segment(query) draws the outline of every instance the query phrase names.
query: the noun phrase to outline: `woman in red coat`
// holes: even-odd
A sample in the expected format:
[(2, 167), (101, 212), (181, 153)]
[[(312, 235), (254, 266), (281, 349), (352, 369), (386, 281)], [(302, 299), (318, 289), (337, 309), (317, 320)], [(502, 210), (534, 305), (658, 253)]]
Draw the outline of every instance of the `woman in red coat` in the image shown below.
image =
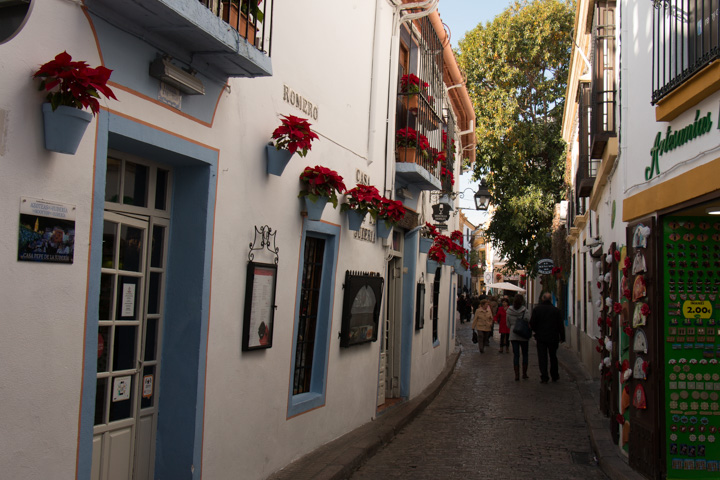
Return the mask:
[(509, 339), (510, 329), (506, 317), (506, 312), (509, 305), (509, 300), (505, 297), (504, 297), (501, 304), (498, 308), (496, 315), (494, 317), (494, 321), (499, 324), (500, 340), (500, 348), (499, 353), (503, 353), (503, 347), (506, 353), (509, 353)]

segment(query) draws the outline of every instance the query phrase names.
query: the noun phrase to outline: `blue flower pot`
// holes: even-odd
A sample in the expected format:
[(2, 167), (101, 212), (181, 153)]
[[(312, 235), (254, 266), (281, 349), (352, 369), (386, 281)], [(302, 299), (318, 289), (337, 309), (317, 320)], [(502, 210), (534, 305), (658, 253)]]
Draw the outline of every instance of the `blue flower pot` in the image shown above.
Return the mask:
[(72, 107), (66, 106), (59, 106), (54, 112), (50, 103), (43, 103), (42, 108), (44, 123), (45, 145), (46, 149), (55, 152), (74, 155), (75, 154), (86, 129), (92, 118), (92, 113)]
[(392, 226), (381, 219), (377, 219), (377, 236), (384, 239), (389, 237), (392, 230)]
[(441, 264), (435, 261), (428, 259), (427, 262), (427, 270), (428, 274), (435, 274), (435, 273), (437, 269)]
[(308, 195), (304, 197), (307, 212), (307, 216), (309, 220), (317, 221), (321, 220), (323, 211), (329, 199), (323, 196), (317, 197), (316, 201), (311, 201)]
[(359, 231), (364, 220), (366, 216), (366, 213), (359, 213), (354, 210), (347, 210), (347, 213), (349, 230), (354, 231)]
[(446, 257), (444, 262), (443, 263), (444, 265), (449, 266), (453, 266), (455, 265), (455, 261), (453, 260), (457, 257), (452, 256), (454, 255), (446, 254)]
[(421, 237), (419, 240), (419, 249), (420, 253), (422, 253), (427, 254), (433, 243), (433, 239)]
[(289, 162), (293, 155), (294, 154), (285, 149), (277, 150), (273, 144), (266, 145), (267, 169), (267, 173), (272, 175), (281, 176), (286, 166)]

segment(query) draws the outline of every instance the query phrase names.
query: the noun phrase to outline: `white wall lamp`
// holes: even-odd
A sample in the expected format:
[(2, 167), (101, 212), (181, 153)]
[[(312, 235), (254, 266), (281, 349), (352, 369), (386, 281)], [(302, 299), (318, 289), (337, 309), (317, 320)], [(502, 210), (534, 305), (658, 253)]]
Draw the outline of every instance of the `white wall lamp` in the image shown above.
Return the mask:
[(173, 65), (169, 56), (159, 56), (150, 64), (149, 75), (165, 83), (178, 89), (182, 92), (189, 95), (205, 95), (203, 83), (192, 73), (188, 72), (181, 68)]

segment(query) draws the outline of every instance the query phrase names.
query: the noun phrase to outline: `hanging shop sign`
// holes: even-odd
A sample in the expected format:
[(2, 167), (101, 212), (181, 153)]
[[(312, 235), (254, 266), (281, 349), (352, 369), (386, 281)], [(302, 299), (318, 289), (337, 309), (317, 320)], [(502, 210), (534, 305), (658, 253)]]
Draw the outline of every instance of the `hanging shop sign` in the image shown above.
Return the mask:
[(711, 117), (711, 111), (704, 116), (700, 117), (700, 110), (696, 110), (696, 113), (694, 122), (678, 130), (673, 131), (672, 127), (668, 125), (663, 139), (663, 132), (658, 132), (655, 138), (654, 144), (650, 151), (651, 161), (650, 166), (645, 169), (645, 179), (649, 181), (653, 177), (660, 174), (659, 161), (659, 157), (665, 153), (681, 146), (688, 142), (709, 132), (712, 128), (713, 123)]
[(433, 211), (432, 217), (434, 221), (438, 222), (443, 223), (448, 221), (451, 209), (450, 205), (445, 203), (437, 203), (439, 204), (432, 205)]
[(286, 85), (283, 85), (283, 100), (287, 103), (295, 107), (300, 110), (306, 115), (314, 120), (318, 120), (318, 106), (309, 101)]
[(551, 274), (554, 266), (554, 263), (552, 259), (542, 259), (538, 261), (537, 265), (538, 269), (538, 273), (542, 275)]
[(73, 264), (75, 232), (75, 206), (26, 197), (21, 197), (19, 224), (18, 260), (23, 261), (62, 263)]

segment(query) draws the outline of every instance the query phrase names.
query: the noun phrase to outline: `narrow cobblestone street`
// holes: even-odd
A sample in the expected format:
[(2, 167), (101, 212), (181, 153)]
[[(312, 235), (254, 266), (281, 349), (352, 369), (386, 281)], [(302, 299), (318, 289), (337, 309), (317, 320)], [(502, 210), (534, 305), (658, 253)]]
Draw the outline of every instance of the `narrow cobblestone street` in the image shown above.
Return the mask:
[(498, 353), (499, 335), (496, 331), (484, 353), (480, 354), (476, 345), (472, 344), (470, 327), (467, 323), (459, 326), (458, 338), (463, 350), (451, 378), (433, 402), (387, 446), (366, 462), (351, 478), (355, 480), (398, 479), (603, 479), (607, 478), (596, 464), (580, 403), (578, 388), (561, 366), (559, 383), (540, 384), (535, 343), (530, 341), (528, 380), (513, 381), (512, 353)]

